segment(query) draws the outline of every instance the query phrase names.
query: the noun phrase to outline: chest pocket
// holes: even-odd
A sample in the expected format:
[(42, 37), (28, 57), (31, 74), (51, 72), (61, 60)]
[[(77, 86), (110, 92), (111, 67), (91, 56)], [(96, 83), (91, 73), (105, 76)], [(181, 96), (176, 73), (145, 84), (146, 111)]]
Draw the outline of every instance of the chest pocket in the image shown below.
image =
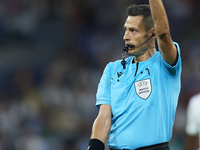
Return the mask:
[(135, 102), (133, 103), (136, 105), (144, 105), (149, 106), (147, 105), (154, 106), (154, 104), (155, 106), (153, 97), (151, 96), (153, 93), (153, 87), (152, 82), (150, 77), (154, 74), (150, 74), (150, 72), (148, 68), (141, 68), (143, 69), (139, 70), (131, 86), (130, 92), (128, 94), (128, 98)]

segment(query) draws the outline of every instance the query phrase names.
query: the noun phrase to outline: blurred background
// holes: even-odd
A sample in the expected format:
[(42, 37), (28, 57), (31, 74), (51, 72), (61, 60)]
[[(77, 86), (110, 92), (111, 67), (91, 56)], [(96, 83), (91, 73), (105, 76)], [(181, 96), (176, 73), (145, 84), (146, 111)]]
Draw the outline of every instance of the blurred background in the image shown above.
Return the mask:
[[(125, 46), (122, 38), (124, 33), (123, 26), (127, 16), (126, 12), (126, 8), (133, 3), (138, 4), (149, 2), (146, 0), (0, 0), (0, 150), (86, 150), (90, 136), (92, 124), (99, 110), (95, 106), (95, 97), (98, 84), (104, 68), (108, 62), (121, 59), (121, 49)], [(172, 150), (183, 150), (185, 138), (186, 109), (190, 97), (200, 91), (200, 35), (200, 0), (163, 0), (169, 18), (171, 30), (172, 39), (180, 44), (183, 65), (182, 80), (182, 90), (181, 90), (172, 139), (170, 143)]]

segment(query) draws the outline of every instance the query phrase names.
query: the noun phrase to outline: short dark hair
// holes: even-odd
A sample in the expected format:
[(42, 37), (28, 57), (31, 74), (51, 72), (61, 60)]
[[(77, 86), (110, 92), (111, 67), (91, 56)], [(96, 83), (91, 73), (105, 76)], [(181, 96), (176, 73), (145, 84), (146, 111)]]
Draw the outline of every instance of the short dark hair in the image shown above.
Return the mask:
[(154, 24), (151, 14), (150, 6), (147, 4), (137, 5), (133, 4), (135, 5), (132, 5), (127, 8), (127, 12), (129, 16), (143, 16), (143, 18), (142, 22), (144, 26), (146, 31), (148, 31), (155, 26), (154, 25)]

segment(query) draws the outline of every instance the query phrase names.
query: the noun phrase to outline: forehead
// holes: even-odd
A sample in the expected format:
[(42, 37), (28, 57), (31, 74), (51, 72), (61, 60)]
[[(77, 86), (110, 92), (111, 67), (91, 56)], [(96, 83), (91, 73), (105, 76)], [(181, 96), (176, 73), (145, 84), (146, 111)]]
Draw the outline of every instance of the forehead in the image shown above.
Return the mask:
[(144, 26), (142, 22), (143, 16), (128, 16), (124, 25), (124, 27), (129, 28), (133, 28), (144, 29)]

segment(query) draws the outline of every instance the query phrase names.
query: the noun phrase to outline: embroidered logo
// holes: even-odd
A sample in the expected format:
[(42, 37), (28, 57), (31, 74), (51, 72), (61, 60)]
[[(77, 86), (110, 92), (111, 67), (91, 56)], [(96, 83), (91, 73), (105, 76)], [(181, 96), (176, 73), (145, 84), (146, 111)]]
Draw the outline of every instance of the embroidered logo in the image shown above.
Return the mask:
[(122, 72), (117, 72), (118, 78), (124, 73)]
[(138, 81), (134, 83), (136, 92), (139, 97), (141, 97), (141, 98), (146, 100), (150, 95), (152, 90), (151, 83), (150, 79), (146, 79), (144, 80)]

